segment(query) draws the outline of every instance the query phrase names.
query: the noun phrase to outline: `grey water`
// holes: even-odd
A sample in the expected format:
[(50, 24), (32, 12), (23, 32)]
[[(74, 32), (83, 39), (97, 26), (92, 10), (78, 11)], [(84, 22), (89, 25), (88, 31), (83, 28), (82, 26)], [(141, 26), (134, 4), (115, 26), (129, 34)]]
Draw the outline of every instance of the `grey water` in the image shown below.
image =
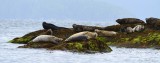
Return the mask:
[[(22, 36), (27, 33), (33, 31), (40, 30), (38, 29), (43, 29), (41, 25), (41, 23), (44, 21), (42, 20), (37, 21), (33, 20), (0, 20), (0, 63), (160, 63), (160, 50), (150, 49), (145, 49), (127, 48), (121, 48), (111, 47), (113, 51), (110, 53), (101, 53), (91, 54), (75, 53), (64, 51), (60, 51), (58, 50), (54, 51), (42, 49), (21, 48), (16, 48), (19, 46), (24, 45), (22, 44), (16, 44), (8, 43), (8, 41), (16, 37)], [(72, 24), (76, 23), (79, 24), (91, 25), (98, 26), (102, 26), (113, 25), (106, 22), (101, 22), (75, 21), (61, 21), (53, 20), (49, 20), (45, 22), (49, 22), (59, 26), (70, 27), (72, 27)]]

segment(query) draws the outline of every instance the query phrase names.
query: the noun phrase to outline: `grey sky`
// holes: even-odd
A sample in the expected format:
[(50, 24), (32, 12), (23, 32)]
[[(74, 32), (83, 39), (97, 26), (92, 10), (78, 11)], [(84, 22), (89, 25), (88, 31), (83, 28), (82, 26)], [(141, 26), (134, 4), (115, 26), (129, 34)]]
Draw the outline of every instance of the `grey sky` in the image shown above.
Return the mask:
[(159, 15), (160, 7), (160, 0), (121, 0), (0, 0), (0, 19), (54, 19), (63, 20), (67, 19), (76, 20), (82, 20), (105, 21), (109, 21), (114, 20), (118, 18), (133, 17), (137, 18), (144, 19), (148, 17), (155, 17), (160, 18), (160, 13)]

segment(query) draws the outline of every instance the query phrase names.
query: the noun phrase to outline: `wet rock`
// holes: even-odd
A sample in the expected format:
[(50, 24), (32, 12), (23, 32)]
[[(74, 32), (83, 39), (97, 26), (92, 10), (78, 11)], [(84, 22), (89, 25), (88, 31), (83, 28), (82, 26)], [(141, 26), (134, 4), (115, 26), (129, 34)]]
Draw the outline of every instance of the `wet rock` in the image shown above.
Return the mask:
[(125, 18), (121, 19), (118, 19), (115, 21), (121, 25), (126, 24), (144, 24), (145, 22), (139, 19), (133, 18)]
[(31, 42), (29, 43), (25, 44), (27, 45), (20, 46), (17, 48), (48, 48), (58, 45), (51, 42)]
[(48, 42), (49, 43), (45, 42), (36, 43), (38, 42), (35, 43), (33, 42), (34, 43), (29, 43), (23, 46), (18, 47), (21, 48), (45, 48), (49, 50), (61, 50), (66, 51), (77, 52), (81, 53), (79, 52), (86, 53), (94, 53), (107, 52), (111, 52), (112, 50), (106, 43), (101, 41), (97, 39), (93, 39), (95, 40), (84, 41), (78, 42), (61, 42), (60, 44), (56, 44)]
[[(19, 48), (43, 48), (51, 50), (60, 50), (67, 51), (76, 52), (91, 53), (107, 52), (111, 52), (112, 50), (106, 43), (106, 42), (98, 38), (86, 40), (84, 41), (78, 41), (74, 42), (70, 41), (68, 42), (60, 41), (59, 43), (55, 43), (48, 41), (31, 42), (34, 39), (31, 39), (31, 38), (39, 36), (41, 36), (41, 34), (49, 30), (37, 30), (39, 31), (35, 31), (27, 34), (22, 37), (20, 37), (16, 38), (11, 41), (13, 43), (25, 43), (25, 45), (23, 46), (19, 46)], [(74, 34), (73, 30), (71, 29), (61, 29), (59, 30), (54, 30), (53, 33), (54, 36), (66, 39), (67, 37), (68, 39), (67, 35), (72, 36), (70, 35)]]

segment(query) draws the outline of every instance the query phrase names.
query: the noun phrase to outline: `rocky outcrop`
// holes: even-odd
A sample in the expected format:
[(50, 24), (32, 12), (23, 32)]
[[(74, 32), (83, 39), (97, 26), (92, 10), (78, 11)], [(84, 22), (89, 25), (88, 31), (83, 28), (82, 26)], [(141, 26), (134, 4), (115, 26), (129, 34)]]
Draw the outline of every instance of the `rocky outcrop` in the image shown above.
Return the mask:
[[(39, 30), (31, 32), (21, 37), (14, 38), (14, 39), (9, 41), (9, 42), (14, 43), (18, 43), (27, 44), (27, 43), (35, 38), (40, 35), (51, 35), (51, 32), (48, 31), (50, 30), (44, 30), (46, 29), (42, 30)], [(72, 29), (62, 29), (58, 30), (51, 31), (54, 32), (52, 34), (52, 35), (57, 37), (61, 37), (61, 38), (65, 39), (71, 35), (75, 33)]]
[(113, 38), (106, 38), (104, 39), (108, 41), (106, 41), (108, 45), (116, 46), (119, 47), (134, 48), (155, 48), (160, 47), (160, 31), (158, 30), (152, 30), (148, 29), (142, 32), (137, 32), (129, 34), (119, 33), (120, 34)]
[(57, 44), (52, 43), (48, 42), (49, 43), (43, 42), (38, 43), (32, 42), (27, 44), (23, 46), (18, 47), (20, 48), (45, 48), (49, 50), (56, 50), (69, 51), (73, 52), (86, 53), (100, 53), (107, 52), (111, 52), (112, 50), (106, 43), (100, 40), (99, 39), (99, 38), (96, 39), (87, 41), (75, 42), (63, 42), (57, 45)]
[(14, 39), (9, 41), (9, 42), (14, 43), (26, 44), (27, 43), (36, 37), (40, 35), (45, 35), (49, 34), (50, 36), (50, 32), (47, 31), (49, 30), (40, 30), (32, 32), (31, 32), (21, 37), (14, 38)]
[(121, 19), (118, 19), (115, 21), (121, 25), (126, 24), (144, 24), (145, 22), (139, 19), (133, 18), (125, 18)]
[[(57, 44), (58, 43), (48, 42), (39, 42), (41, 41), (35, 42), (31, 42), (34, 38), (41, 35), (41, 33), (43, 33), (47, 31), (48, 30), (37, 30), (39, 31), (35, 31), (27, 34), (22, 37), (16, 38), (10, 41), (12, 43), (21, 43), (25, 44), (24, 46), (20, 46), (20, 48), (45, 48), (51, 50), (59, 50), (68, 51), (77, 52), (90, 53), (94, 53), (107, 52), (111, 52), (112, 50), (103, 40), (102, 42), (100, 38), (90, 39), (86, 41), (87, 40), (83, 41), (75, 41), (77, 42), (69, 41), (68, 42), (62, 41)], [(58, 30), (54, 30), (53, 33), (54, 36), (59, 37), (65, 39), (69, 37), (70, 36), (75, 33), (72, 29), (62, 29)]]
[[(158, 18), (150, 18), (146, 19), (147, 24), (144, 24), (144, 22), (138, 19), (134, 18), (123, 18), (125, 19), (120, 19), (116, 21), (121, 25), (113, 25), (105, 27), (87, 26), (82, 25), (78, 25), (74, 24), (72, 29), (65, 28), (50, 30), (47, 29), (35, 31), (27, 34), (21, 37), (14, 38), (14, 39), (9, 42), (14, 43), (21, 43), (26, 44), (23, 46), (19, 46), (22, 48), (45, 48), (51, 50), (61, 50), (77, 52), (90, 52), (88, 53), (97, 52), (110, 52), (113, 50), (107, 45), (117, 46), (117, 47), (142, 48), (160, 48), (160, 23)], [(99, 36), (96, 38), (87, 40), (77, 41), (71, 41), (65, 42), (64, 40), (66, 39), (77, 32), (86, 31), (95, 31), (95, 29), (103, 30), (104, 33), (101, 33), (102, 35), (107, 34), (107, 35), (103, 36)], [(65, 39), (57, 44), (49, 42), (29, 42), (32, 40), (36, 37), (40, 35), (49, 35), (47, 34), (57, 37)], [(106, 31), (113, 31), (117, 32), (115, 36), (109, 35), (108, 37), (108, 35)], [(126, 32), (127, 29), (129, 33), (130, 34), (123, 33), (121, 32)], [(82, 38), (84, 38), (83, 36)]]

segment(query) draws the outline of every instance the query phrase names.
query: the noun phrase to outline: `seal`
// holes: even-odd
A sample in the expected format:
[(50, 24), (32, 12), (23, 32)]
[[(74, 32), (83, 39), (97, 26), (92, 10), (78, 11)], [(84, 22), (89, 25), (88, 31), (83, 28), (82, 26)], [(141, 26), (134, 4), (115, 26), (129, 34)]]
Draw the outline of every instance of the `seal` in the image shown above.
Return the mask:
[(149, 29), (160, 30), (160, 19), (159, 18), (149, 17), (151, 18), (146, 18), (147, 27), (151, 28)]
[(96, 29), (104, 29), (104, 27), (91, 26), (81, 25), (73, 24), (72, 26), (75, 32), (90, 31), (92, 31), (92, 32)]
[(133, 28), (133, 32), (139, 32), (144, 30), (145, 29), (143, 25), (138, 25)]
[(133, 33), (134, 32), (132, 27), (127, 27), (125, 31), (127, 32), (125, 33)]
[(57, 44), (64, 39), (60, 38), (50, 35), (40, 35), (38, 36), (31, 41), (32, 42), (51, 42)]
[(149, 17), (151, 18), (146, 18), (146, 23), (149, 25), (154, 25), (158, 22), (160, 22), (160, 19), (159, 18)]
[(135, 18), (124, 18), (120, 19), (118, 19), (115, 21), (121, 25), (126, 24), (145, 24), (145, 22), (139, 19)]
[(113, 36), (117, 35), (117, 32), (111, 31), (101, 30), (95, 29), (95, 31), (98, 35), (99, 36), (107, 36), (105, 37), (109, 36)]
[(85, 32), (80, 32), (72, 35), (68, 38), (64, 41), (66, 42), (71, 41), (82, 41), (92, 39), (94, 39), (99, 35), (95, 32), (83, 31)]
[(45, 32), (41, 33), (41, 35), (53, 35), (53, 31), (50, 29), (49, 29)]
[(68, 29), (64, 27), (59, 27), (53, 24), (44, 22), (43, 21), (42, 25), (44, 29), (50, 29), (54, 30), (63, 29)]

